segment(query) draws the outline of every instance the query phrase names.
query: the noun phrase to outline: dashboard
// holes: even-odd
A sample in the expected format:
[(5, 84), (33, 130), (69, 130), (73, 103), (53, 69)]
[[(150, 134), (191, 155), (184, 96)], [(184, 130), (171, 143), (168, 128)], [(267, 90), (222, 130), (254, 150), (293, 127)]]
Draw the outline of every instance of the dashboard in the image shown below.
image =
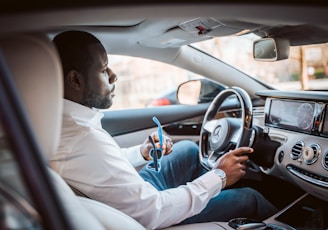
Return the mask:
[(302, 91), (292, 92), (273, 90), (259, 91), (257, 95), (265, 100), (264, 115), (261, 126), (272, 140), (280, 143), (279, 147), (275, 150), (274, 165), (271, 169), (263, 169), (263, 171), (294, 183), (315, 196), (328, 201), (328, 92), (304, 92)]

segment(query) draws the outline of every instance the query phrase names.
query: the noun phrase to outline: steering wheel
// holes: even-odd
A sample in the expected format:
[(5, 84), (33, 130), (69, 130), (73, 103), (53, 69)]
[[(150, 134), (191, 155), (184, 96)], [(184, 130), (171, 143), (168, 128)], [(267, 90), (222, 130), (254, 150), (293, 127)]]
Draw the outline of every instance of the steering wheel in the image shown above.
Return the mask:
[[(254, 139), (255, 132), (252, 126), (253, 115), (252, 112), (252, 102), (247, 92), (239, 87), (231, 87), (220, 92), (214, 99), (206, 112), (202, 125), (200, 136), (199, 153), (200, 163), (208, 170), (212, 169), (218, 159), (227, 152), (242, 146), (251, 146)], [(221, 106), (224, 102), (228, 102), (226, 99), (234, 95), (239, 103), (241, 110), (241, 118), (231, 117), (216, 118), (216, 117)]]

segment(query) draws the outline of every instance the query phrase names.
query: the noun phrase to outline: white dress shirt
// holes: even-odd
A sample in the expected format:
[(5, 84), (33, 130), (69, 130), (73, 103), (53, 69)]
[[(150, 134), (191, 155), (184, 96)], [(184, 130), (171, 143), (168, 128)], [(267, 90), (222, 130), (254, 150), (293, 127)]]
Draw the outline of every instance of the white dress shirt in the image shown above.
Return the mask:
[(207, 204), (209, 200), (220, 192), (222, 184), (221, 178), (211, 171), (191, 182), (172, 189), (168, 189), (164, 191), (158, 191), (149, 183), (144, 181), (142, 177), (136, 171), (135, 167), (146, 163), (140, 152), (140, 145), (129, 148), (120, 148), (111, 135), (101, 127), (101, 121), (103, 113), (68, 100), (64, 100), (64, 109), (62, 129), (60, 145), (56, 154), (52, 156), (50, 160), (52, 168), (58, 172), (68, 183), (89, 196), (91, 198), (107, 204), (127, 214), (135, 219), (148, 229), (164, 228), (179, 223), (185, 219), (199, 213)]

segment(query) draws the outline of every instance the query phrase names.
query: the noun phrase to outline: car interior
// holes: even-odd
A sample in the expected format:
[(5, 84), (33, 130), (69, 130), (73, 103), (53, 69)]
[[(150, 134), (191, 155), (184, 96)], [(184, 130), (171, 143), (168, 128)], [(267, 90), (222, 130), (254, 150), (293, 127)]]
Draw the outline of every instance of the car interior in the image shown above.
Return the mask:
[[(214, 140), (210, 138), (218, 125), (239, 128), (226, 135), (236, 146), (251, 145), (257, 150), (251, 160), (247, 177), (234, 186), (252, 185), (275, 202), (280, 211), (263, 222), (256, 222), (242, 217), (226, 222), (214, 222), (173, 226), (166, 228), (171, 230), (188, 229), (281, 229), (328, 230), (328, 95), (326, 91), (291, 92), (276, 90), (265, 84), (250, 78), (245, 78), (244, 74), (220, 62), (214, 62), (210, 56), (196, 51), (190, 44), (215, 37), (254, 33), (266, 39), (258, 41), (257, 59), (276, 61), (286, 58), (288, 46), (328, 43), (327, 8), (323, 5), (278, 5), (216, 4), (130, 4), (130, 8), (121, 4), (108, 4), (96, 2), (74, 7), (69, 2), (48, 6), (32, 4), (27, 7), (20, 6), (16, 11), (10, 4), (2, 9), (3, 13), (0, 17), (0, 110), (0, 194), (1, 212), (0, 229), (146, 229), (140, 223), (122, 212), (107, 205), (77, 194), (48, 164), (49, 157), (54, 154), (59, 143), (61, 125), (63, 88), (61, 64), (56, 50), (50, 40), (59, 32), (71, 29), (79, 29), (91, 32), (101, 40), (109, 53), (153, 59), (197, 72), (205, 76), (215, 76), (228, 88), (208, 99), (199, 95), (195, 106), (185, 105), (105, 112), (103, 126), (123, 146), (143, 142), (144, 134), (157, 129), (150, 118), (155, 115), (161, 119), (165, 133), (177, 141), (191, 134), (188, 138), (199, 141), (201, 162), (205, 168), (211, 169), (221, 152), (210, 151), (206, 148)], [(178, 101), (183, 102), (183, 88), (195, 83), (190, 81), (178, 89)], [(267, 46), (259, 41), (269, 41), (277, 53), (273, 54), (264, 50)], [(214, 64), (211, 68), (200, 68), (205, 62)], [(194, 63), (186, 61), (188, 56), (194, 56)], [(218, 124), (216, 118), (226, 116), (232, 119), (220, 119)], [(222, 152), (232, 146), (223, 145)], [(243, 88), (237, 87), (243, 78)], [(282, 112), (287, 115), (282, 123)], [(233, 119), (239, 115), (236, 126)], [(197, 132), (190, 130), (197, 125)], [(281, 14), (277, 19), (276, 10)], [(158, 51), (163, 55), (155, 55)], [(134, 121), (130, 120), (132, 113)], [(124, 21), (120, 16), (125, 15)]]

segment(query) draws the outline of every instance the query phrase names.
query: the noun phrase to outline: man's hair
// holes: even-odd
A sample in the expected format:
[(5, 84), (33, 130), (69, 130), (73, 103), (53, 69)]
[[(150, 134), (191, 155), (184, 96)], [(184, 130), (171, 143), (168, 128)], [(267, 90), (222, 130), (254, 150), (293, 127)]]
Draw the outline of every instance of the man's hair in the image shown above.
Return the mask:
[(67, 31), (59, 34), (52, 40), (57, 49), (60, 57), (63, 69), (64, 76), (66, 76), (69, 71), (75, 70), (83, 74), (87, 74), (88, 68), (93, 59), (90, 55), (88, 48), (90, 44), (98, 44), (102, 45), (100, 41), (96, 37), (89, 33), (82, 31)]

